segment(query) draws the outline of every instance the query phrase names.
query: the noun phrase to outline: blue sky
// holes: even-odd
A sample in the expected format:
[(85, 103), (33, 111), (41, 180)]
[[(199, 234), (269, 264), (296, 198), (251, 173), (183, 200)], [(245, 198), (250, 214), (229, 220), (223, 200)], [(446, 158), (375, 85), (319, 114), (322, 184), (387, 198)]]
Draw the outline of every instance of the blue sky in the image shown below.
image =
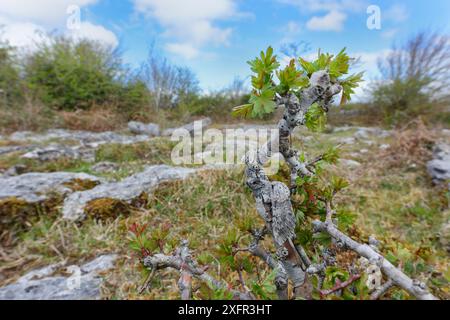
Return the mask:
[[(5, 26), (4, 35), (12, 44), (25, 45), (34, 37), (35, 30), (44, 31), (56, 30), (66, 32), (67, 7), (73, 4), (80, 6), (82, 29), (68, 32), (77, 36), (95, 38), (117, 47), (123, 51), (126, 62), (137, 67), (145, 59), (149, 48), (153, 42), (157, 49), (173, 63), (190, 67), (197, 75), (204, 91), (221, 88), (230, 83), (235, 76), (246, 77), (250, 73), (246, 62), (270, 44), (278, 51), (284, 43), (306, 41), (314, 51), (320, 48), (326, 51), (336, 52), (346, 46), (349, 52), (361, 57), (369, 79), (376, 76), (376, 59), (387, 53), (393, 41), (400, 42), (417, 30), (430, 29), (449, 31), (450, 2), (446, 0), (238, 0), (43, 0), (0, 0), (0, 24)], [(369, 5), (377, 5), (381, 10), (381, 30), (371, 30), (367, 29), (367, 9)]]

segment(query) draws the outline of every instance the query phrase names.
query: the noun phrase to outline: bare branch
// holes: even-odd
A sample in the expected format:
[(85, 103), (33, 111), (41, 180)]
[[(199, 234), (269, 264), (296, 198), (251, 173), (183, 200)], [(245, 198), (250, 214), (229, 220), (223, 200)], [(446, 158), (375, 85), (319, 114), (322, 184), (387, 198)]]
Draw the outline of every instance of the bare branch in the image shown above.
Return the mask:
[(333, 223), (317, 221), (314, 222), (314, 231), (319, 232), (326, 232), (334, 239), (340, 243), (345, 247), (355, 252), (369, 260), (377, 263), (383, 273), (397, 285), (415, 297), (420, 300), (436, 300), (438, 299), (426, 290), (426, 285), (417, 281), (411, 279), (402, 272), (376, 251), (369, 245), (358, 243), (337, 229)]
[(372, 294), (370, 298), (372, 300), (378, 300), (394, 286), (394, 282), (390, 279), (378, 289), (374, 292)]
[[(227, 284), (217, 280), (206, 272), (206, 269), (201, 268), (191, 259), (189, 254), (182, 258), (181, 254), (186, 254), (187, 246), (187, 242), (182, 244), (186, 247), (179, 249), (174, 255), (170, 256), (162, 254), (157, 254), (144, 258), (144, 266), (152, 270), (158, 270), (170, 268), (180, 271), (182, 274), (182, 278), (185, 276), (194, 277), (206, 283), (214, 289), (227, 290), (233, 294), (234, 299), (241, 300), (253, 300), (253, 296), (236, 290), (230, 289)], [(182, 298), (190, 298), (191, 294), (191, 282), (189, 279), (180, 279), (179, 284), (182, 294)]]

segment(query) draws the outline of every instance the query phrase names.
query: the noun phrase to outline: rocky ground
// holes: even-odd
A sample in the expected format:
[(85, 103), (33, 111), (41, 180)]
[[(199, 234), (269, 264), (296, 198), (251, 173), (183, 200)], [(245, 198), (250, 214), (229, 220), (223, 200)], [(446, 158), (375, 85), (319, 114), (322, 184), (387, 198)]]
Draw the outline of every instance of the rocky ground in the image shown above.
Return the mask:
[[(216, 247), (220, 237), (249, 219), (257, 220), (251, 197), (245, 188), (242, 168), (238, 166), (206, 165), (173, 165), (170, 155), (175, 144), (169, 137), (176, 129), (161, 130), (157, 125), (132, 122), (127, 131), (96, 133), (78, 131), (52, 130), (45, 133), (19, 132), (0, 138), (0, 286), (0, 299), (91, 299), (114, 298), (174, 298), (176, 284), (155, 279), (155, 289), (143, 295), (138, 294), (142, 273), (129, 248), (128, 228), (135, 222), (148, 223), (153, 231), (164, 237), (165, 248), (158, 247), (158, 239), (154, 239), (157, 250), (170, 251), (181, 237), (189, 238), (191, 245), (199, 250)], [(400, 160), (400, 165), (391, 163), (390, 156), (399, 140), (395, 133), (377, 128), (341, 127), (328, 130), (325, 134), (313, 134), (299, 131), (294, 134), (297, 142), (311, 158), (332, 145), (342, 145), (342, 158), (339, 165), (331, 169), (348, 177), (353, 185), (341, 199), (345, 209), (355, 213), (355, 220), (364, 227), (362, 233), (373, 234), (389, 243), (393, 240), (400, 241), (402, 247), (386, 246), (393, 254), (428, 250), (428, 255), (409, 259), (413, 271), (439, 287), (441, 297), (448, 294), (449, 210), (437, 199), (446, 195), (445, 183), (450, 179), (450, 137), (447, 130), (434, 132), (435, 145), (433, 155), (427, 162)], [(270, 128), (274, 126), (218, 125), (205, 118), (202, 126), (223, 130), (235, 128)], [(205, 143), (195, 159), (211, 156), (211, 150), (217, 147), (217, 141)], [(204, 254), (204, 262), (214, 262), (214, 253)], [(194, 124), (188, 124), (181, 128), (194, 135)], [(242, 151), (246, 140), (237, 139), (238, 151)], [(254, 134), (246, 142), (250, 145), (256, 146)], [(419, 263), (428, 265), (426, 272), (419, 270)], [(224, 145), (231, 145), (235, 141), (226, 140)], [(80, 286), (72, 287), (81, 278)]]

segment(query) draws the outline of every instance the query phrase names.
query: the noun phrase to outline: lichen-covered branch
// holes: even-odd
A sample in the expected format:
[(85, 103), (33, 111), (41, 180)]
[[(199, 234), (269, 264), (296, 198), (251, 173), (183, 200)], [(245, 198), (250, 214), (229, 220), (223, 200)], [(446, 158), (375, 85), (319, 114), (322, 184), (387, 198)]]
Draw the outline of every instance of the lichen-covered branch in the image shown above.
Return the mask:
[(371, 300), (377, 300), (379, 299), (385, 294), (394, 286), (394, 282), (390, 279), (379, 288), (372, 293), (370, 297)]
[(265, 145), (254, 155), (248, 154), (246, 160), (246, 173), (248, 186), (252, 189), (256, 203), (257, 210), (266, 223), (267, 228), (272, 234), (278, 257), (294, 287), (294, 295), (305, 298), (310, 296), (310, 292), (305, 292), (306, 269), (311, 264), (303, 249), (299, 251), (294, 244), (296, 222), (290, 198), (290, 188), (282, 183), (269, 181), (262, 167), (270, 158), (275, 150), (274, 146), (278, 146), (280, 152), (291, 169), (291, 188), (295, 186), (298, 176), (309, 176), (313, 173), (308, 170), (305, 163), (300, 162), (298, 152), (291, 145), (290, 137), (296, 127), (305, 124), (307, 111), (315, 103), (319, 103), (326, 109), (335, 95), (341, 92), (342, 88), (339, 84), (333, 84), (328, 73), (324, 71), (319, 71), (312, 74), (309, 80), (311, 86), (301, 91), (301, 98), (292, 93), (277, 97), (277, 105), (285, 108), (284, 114), (278, 125), (279, 135), (275, 140), (270, 141)]
[(180, 271), (181, 275), (180, 279), (178, 283), (180, 290), (182, 299), (188, 300), (191, 299), (192, 278), (196, 278), (209, 285), (212, 289), (221, 290), (226, 290), (232, 293), (234, 299), (239, 300), (253, 300), (253, 296), (247, 292), (245, 293), (228, 288), (230, 287), (225, 283), (216, 279), (207, 273), (205, 268), (200, 268), (192, 258), (190, 254), (187, 241), (183, 241), (182, 246), (177, 250), (174, 255), (170, 256), (162, 254), (157, 254), (145, 257), (143, 262), (145, 267), (149, 268), (153, 273), (153, 270), (160, 270), (170, 268)]
[(321, 104), (324, 109), (328, 109), (333, 97), (342, 92), (342, 87), (338, 84), (333, 84), (327, 71), (317, 71), (310, 78), (310, 86), (301, 91), (300, 98), (293, 93), (289, 93), (284, 96), (277, 96), (277, 108), (284, 107), (284, 111), (283, 118), (279, 121), (278, 126), (279, 136), (270, 141), (259, 150), (256, 158), (257, 162), (260, 166), (264, 165), (270, 158), (276, 149), (280, 152), (289, 166), (291, 171), (291, 187), (295, 184), (298, 175), (305, 176), (313, 174), (308, 169), (306, 165), (300, 161), (298, 151), (292, 148), (290, 138), (293, 132), (297, 127), (305, 124), (307, 114), (311, 106), (315, 103)]
[(403, 289), (419, 300), (437, 300), (437, 298), (428, 291), (425, 284), (411, 279), (387, 260), (382, 255), (377, 252), (369, 245), (359, 243), (337, 229), (337, 228), (332, 222), (328, 221), (327, 222), (315, 221), (314, 224), (314, 231), (319, 232), (326, 232), (336, 241), (340, 243), (343, 247), (351, 250), (357, 253), (361, 256), (376, 263), (384, 274), (396, 285)]
[[(257, 211), (265, 221), (268, 229), (272, 234), (277, 252), (278, 259), (283, 266), (289, 278), (293, 283), (295, 295), (300, 296), (306, 293), (298, 294), (305, 285), (307, 268), (309, 274), (323, 274), (325, 265), (312, 265), (304, 251), (294, 246), (296, 224), (290, 198), (290, 192), (296, 185), (298, 176), (310, 176), (314, 174), (307, 168), (321, 160), (317, 159), (309, 163), (301, 162), (298, 152), (292, 148), (290, 138), (295, 128), (305, 124), (306, 115), (311, 106), (316, 103), (327, 111), (334, 96), (342, 91), (341, 84), (332, 83), (328, 72), (324, 70), (313, 73), (310, 78), (310, 86), (302, 90), (298, 96), (293, 93), (289, 93), (284, 96), (277, 96), (277, 106), (285, 108), (284, 114), (278, 125), (279, 135), (276, 140), (270, 141), (259, 150), (256, 155), (248, 155), (246, 159), (246, 173), (248, 186), (252, 189), (256, 203)], [(428, 292), (424, 284), (412, 280), (394, 266), (370, 246), (360, 244), (338, 230), (333, 223), (334, 213), (330, 201), (326, 203), (327, 214), (325, 223), (317, 220), (314, 224), (315, 230), (329, 233), (334, 240), (370, 260), (378, 261), (380, 267), (384, 274), (394, 283), (419, 299), (428, 300), (437, 299)], [(290, 168), (291, 172), (291, 184), (290, 188), (279, 182), (270, 182), (262, 168), (274, 153), (276, 144)], [(354, 277), (349, 280), (353, 282), (360, 278)], [(384, 294), (387, 288), (380, 295)]]

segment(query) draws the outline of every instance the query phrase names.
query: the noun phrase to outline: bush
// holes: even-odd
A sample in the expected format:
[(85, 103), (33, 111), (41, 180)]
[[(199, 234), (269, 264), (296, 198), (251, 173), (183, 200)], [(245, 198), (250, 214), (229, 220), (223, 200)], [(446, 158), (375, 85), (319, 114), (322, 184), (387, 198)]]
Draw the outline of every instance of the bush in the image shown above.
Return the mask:
[(38, 50), (30, 54), (26, 60), (24, 68), (27, 84), (36, 97), (47, 105), (59, 110), (72, 111), (78, 109), (88, 109), (96, 105), (114, 105), (128, 109), (145, 102), (146, 96), (145, 86), (139, 81), (133, 78), (128, 80), (128, 72), (123, 66), (120, 55), (115, 51), (96, 42), (87, 40), (76, 41), (63, 37), (56, 37), (49, 43), (43, 43), (39, 45)]
[(21, 89), (21, 84), (18, 65), (16, 65), (14, 48), (13, 48), (6, 42), (2, 42), (0, 39), (0, 106), (8, 106), (13, 105), (14, 101), (18, 100), (22, 98)]
[(393, 124), (422, 115), (428, 115), (437, 111), (434, 106), (448, 103), (450, 95), (448, 93), (450, 86), (450, 44), (448, 36), (436, 33), (422, 32), (410, 38), (401, 48), (394, 47), (391, 52), (386, 58), (379, 61), (379, 68), (383, 79), (375, 85), (372, 92), (374, 107), (380, 109), (388, 122)]

